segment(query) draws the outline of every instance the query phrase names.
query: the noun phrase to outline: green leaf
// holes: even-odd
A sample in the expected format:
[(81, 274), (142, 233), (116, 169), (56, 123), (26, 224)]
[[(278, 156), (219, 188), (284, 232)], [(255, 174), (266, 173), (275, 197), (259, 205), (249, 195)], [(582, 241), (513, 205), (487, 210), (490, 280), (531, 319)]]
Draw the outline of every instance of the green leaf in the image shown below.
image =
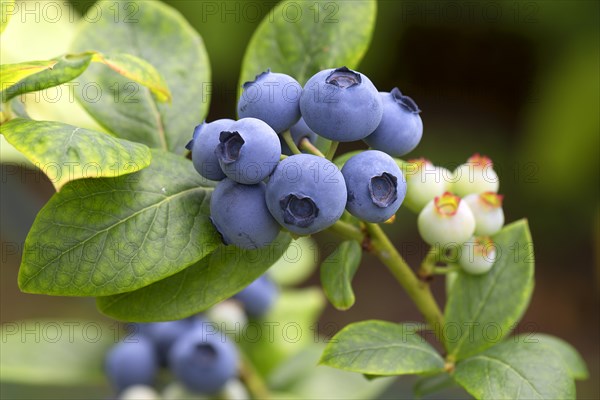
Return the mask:
[(268, 272), (270, 277), (279, 285), (286, 286), (292, 286), (303, 282), (311, 275), (317, 265), (319, 255), (317, 243), (309, 237), (301, 237), (292, 241), (288, 249), (284, 255), (272, 265)]
[(77, 180), (65, 185), (59, 193), (55, 194), (37, 216), (26, 240), (19, 275), (19, 286), (23, 292), (69, 296), (104, 296), (135, 290), (177, 273), (215, 250), (220, 243), (220, 238), (209, 219), (209, 196), (212, 190), (197, 173), (189, 160), (160, 151), (152, 151), (152, 165), (136, 173), (120, 177)]
[(2, 73), (0, 81), (2, 85), (1, 90), (1, 101), (5, 102), (18, 95), (26, 93), (38, 91), (63, 84), (76, 78), (84, 72), (88, 67), (92, 59), (92, 54), (80, 54), (76, 55), (66, 55), (47, 61), (37, 61), (15, 64), (3, 65), (1, 68)]
[(5, 30), (9, 22), (11, 17), (15, 10), (14, 0), (0, 0), (0, 35)]
[(301, 1), (287, 0), (279, 3), (271, 13), (264, 18), (252, 37), (246, 51), (243, 61), (239, 85), (254, 79), (255, 75), (269, 68), (274, 71), (290, 74), (302, 84), (310, 77), (320, 70), (344, 66), (356, 68), (367, 50), (375, 24), (376, 16), (376, 2), (372, 0), (345, 2), (315, 1)]
[(338, 333), (327, 346), (321, 358), (321, 364), (344, 370), (373, 375), (390, 375), (413, 374), (440, 371), (444, 368), (444, 360), (424, 338), (417, 334), (415, 327), (407, 324), (396, 324), (383, 321), (371, 320), (351, 324), (347, 326)]
[(0, 126), (0, 132), (17, 150), (23, 154), (35, 165), (48, 175), (56, 189), (60, 190), (67, 182), (83, 178), (114, 177), (135, 172), (147, 167), (150, 163), (151, 155), (149, 148), (144, 145), (112, 137), (106, 134), (85, 129), (57, 122), (36, 121), (27, 119), (16, 118)]
[(221, 246), (214, 253), (192, 266), (170, 277), (138, 290), (113, 296), (97, 298), (97, 305), (101, 312), (109, 316), (120, 320), (146, 322), (180, 319), (205, 310), (222, 300), (230, 297), (244, 288), (265, 272), (286, 250), (290, 241), (289, 235), (282, 233), (270, 246), (257, 250), (245, 250), (232, 246)]
[(472, 395), (476, 398), (484, 400), (511, 399), (575, 399), (575, 385), (563, 363), (561, 358), (554, 353), (547, 351), (547, 347), (540, 343), (518, 343), (507, 341), (458, 363), (455, 370), (454, 379)]
[(588, 379), (589, 373), (585, 362), (577, 350), (573, 346), (561, 339), (550, 335), (537, 333), (526, 333), (509, 340), (526, 343), (539, 343), (548, 347), (549, 350), (555, 352), (561, 359), (565, 367), (573, 379), (580, 380)]
[[(96, 102), (86, 101), (82, 91), (77, 91), (79, 100), (86, 109), (101, 125), (117, 136), (181, 154), (186, 151), (184, 146), (191, 138), (194, 127), (207, 115), (210, 95), (210, 68), (207, 54), (201, 38), (178, 12), (158, 1), (123, 1), (105, 0), (97, 3), (81, 23), (80, 30), (73, 46), (76, 51), (96, 50), (106, 54), (127, 53), (144, 60), (154, 66), (172, 93), (172, 103), (162, 103), (153, 97), (148, 89), (114, 72), (97, 65), (91, 65), (86, 73), (79, 78), (81, 86), (90, 85), (101, 88), (103, 95), (95, 98)], [(115, 12), (119, 12), (119, 18), (115, 19)]]
[(320, 343), (313, 343), (294, 356), (290, 357), (271, 374), (268, 379), (269, 387), (279, 391), (284, 391), (291, 399), (306, 400), (312, 399), (316, 400), (329, 399), (376, 399), (395, 381), (395, 377), (386, 377), (373, 380), (368, 380), (351, 372), (344, 371), (323, 366), (316, 366), (324, 346)]
[(497, 259), (490, 272), (484, 275), (473, 275), (460, 271), (452, 285), (452, 289), (446, 305), (444, 333), (447, 351), (454, 359), (459, 360), (479, 352), (494, 345), (507, 335), (525, 312), (530, 300), (534, 284), (534, 272), (533, 245), (526, 220), (520, 220), (505, 227), (493, 237), (497, 252)]
[(24, 320), (3, 323), (1, 332), (2, 340), (2, 350), (0, 354), (0, 380), (24, 384), (57, 385), (94, 385), (104, 383), (106, 379), (103, 372), (103, 360), (109, 347), (117, 341), (119, 332), (116, 326), (108, 326), (97, 321), (53, 320)]
[(413, 389), (414, 397), (417, 399), (423, 398), (423, 397), (440, 391), (452, 387), (456, 387), (456, 383), (450, 375), (446, 373), (439, 373), (434, 375), (421, 377), (414, 383)]
[(99, 53), (95, 53), (92, 61), (102, 63), (126, 78), (130, 79), (141, 84), (146, 87), (156, 96), (158, 100), (163, 102), (167, 101), (171, 101), (171, 94), (163, 78), (153, 66), (144, 60), (129, 54), (116, 54), (108, 56)]
[(362, 250), (360, 244), (352, 240), (342, 242), (334, 252), (325, 259), (321, 265), (321, 281), (323, 289), (328, 299), (337, 309), (346, 310), (350, 308), (355, 302), (355, 296), (351, 284), (353, 278), (361, 262)]

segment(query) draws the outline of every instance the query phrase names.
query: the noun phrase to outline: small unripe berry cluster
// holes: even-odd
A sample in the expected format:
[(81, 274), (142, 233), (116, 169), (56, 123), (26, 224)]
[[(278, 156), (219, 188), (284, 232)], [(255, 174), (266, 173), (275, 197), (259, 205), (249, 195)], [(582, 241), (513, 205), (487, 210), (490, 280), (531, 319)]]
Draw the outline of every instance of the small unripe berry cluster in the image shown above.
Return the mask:
[(170, 371), (178, 384), (188, 393), (213, 394), (225, 391), (226, 385), (235, 381), (238, 374), (239, 358), (237, 348), (224, 333), (237, 330), (246, 325), (248, 317), (261, 317), (271, 309), (277, 297), (278, 291), (275, 285), (267, 276), (263, 275), (233, 297), (214, 306), (204, 314), (180, 320), (154, 323), (136, 323), (129, 326), (134, 331), (109, 351), (106, 358), (105, 371), (111, 383), (122, 399), (159, 398), (153, 386), (161, 367)]
[(407, 203), (415, 211), (419, 212), (418, 226), (422, 239), (432, 246), (444, 247), (451, 245), (460, 246), (459, 263), (465, 271), (476, 274), (488, 272), (494, 264), (496, 257), (496, 250), (490, 237), (500, 231), (504, 223), (504, 213), (502, 207), (503, 196), (498, 194), (499, 179), (489, 158), (475, 154), (451, 173), (446, 169), (434, 166), (427, 160), (416, 160), (408, 164), (413, 172), (407, 175), (408, 188)]
[[(340, 218), (345, 210), (363, 221), (384, 222), (393, 216), (403, 202), (406, 192), (406, 184), (402, 171), (392, 156), (401, 156), (413, 150), (421, 139), (423, 127), (418, 106), (396, 88), (389, 92), (379, 92), (364, 74), (343, 67), (320, 71), (308, 80), (303, 88), (290, 76), (268, 70), (245, 84), (237, 108), (240, 121), (225, 119), (199, 125), (187, 147), (191, 150), (193, 163), (198, 172), (207, 179), (220, 181), (212, 194), (210, 206), (212, 221), (225, 243), (248, 249), (260, 248), (272, 242), (282, 227), (297, 235), (308, 235), (327, 229)], [(373, 148), (350, 158), (341, 170), (325, 157), (309, 154), (281, 155), (305, 141), (314, 143), (318, 136), (340, 142), (363, 140)], [(291, 142), (277, 136), (290, 130)]]

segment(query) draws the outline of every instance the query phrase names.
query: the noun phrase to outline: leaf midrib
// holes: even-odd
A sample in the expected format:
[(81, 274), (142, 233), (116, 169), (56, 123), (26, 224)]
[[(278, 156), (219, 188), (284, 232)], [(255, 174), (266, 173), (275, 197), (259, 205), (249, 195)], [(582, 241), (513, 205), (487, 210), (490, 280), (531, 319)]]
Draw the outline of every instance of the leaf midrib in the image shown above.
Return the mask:
[[(28, 285), (30, 281), (36, 277), (52, 264), (52, 263), (66, 254), (78, 248), (99, 235), (108, 231), (124, 223), (142, 213), (148, 210), (159, 207), (164, 203), (166, 203), (180, 196), (193, 192), (207, 190), (205, 187), (194, 187), (177, 193), (171, 196), (166, 197), (160, 201), (149, 206), (147, 206), (139, 210), (109, 226), (101, 230), (97, 231), (92, 235), (84, 240), (78, 242), (76, 245), (65, 250), (42, 266), (33, 274), (26, 279), (20, 286), (24, 288)], [(137, 191), (130, 191), (134, 193)]]

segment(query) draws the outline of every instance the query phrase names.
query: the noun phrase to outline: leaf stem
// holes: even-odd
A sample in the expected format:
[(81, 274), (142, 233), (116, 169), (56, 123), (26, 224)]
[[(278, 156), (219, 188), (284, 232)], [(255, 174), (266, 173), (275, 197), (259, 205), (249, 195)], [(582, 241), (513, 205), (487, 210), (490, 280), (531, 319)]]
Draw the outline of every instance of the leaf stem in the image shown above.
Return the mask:
[(388, 237), (379, 225), (370, 223), (366, 223), (366, 234), (359, 229), (352, 225), (342, 221), (338, 221), (329, 229), (333, 232), (347, 238), (356, 240), (378, 257), (380, 261), (384, 264), (404, 289), (420, 311), (440, 342), (444, 344), (443, 333), (443, 314), (431, 292), (429, 285), (419, 279), (396, 249)]
[(240, 379), (245, 385), (252, 398), (258, 400), (266, 400), (271, 399), (271, 394), (266, 384), (254, 367), (252, 363), (244, 352), (239, 350), (241, 362), (240, 369)]
[(365, 238), (364, 233), (360, 229), (349, 223), (339, 220), (335, 224), (330, 227), (329, 230), (337, 234), (342, 237), (358, 241), (361, 244)]
[(339, 145), (339, 141), (332, 141), (328, 150), (325, 156), (327, 159), (331, 161), (334, 157), (336, 152)]
[(306, 138), (305, 138), (301, 140), (300, 144), (300, 148), (313, 154), (321, 157), (325, 157), (325, 155), (315, 146)]
[(285, 142), (288, 146), (294, 155), (295, 154), (301, 154), (301, 152), (296, 144), (293, 139), (291, 135), (290, 131), (285, 131), (282, 135), (283, 138)]

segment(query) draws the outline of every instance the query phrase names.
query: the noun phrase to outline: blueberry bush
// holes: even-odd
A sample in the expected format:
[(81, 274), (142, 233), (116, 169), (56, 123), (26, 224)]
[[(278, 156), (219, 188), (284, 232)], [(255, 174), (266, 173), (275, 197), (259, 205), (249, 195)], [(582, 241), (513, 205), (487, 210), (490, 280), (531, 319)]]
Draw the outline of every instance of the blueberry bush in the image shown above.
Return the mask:
[[(47, 60), (1, 65), (1, 134), (34, 165), (54, 165), (52, 181), (57, 191), (37, 216), (24, 247), (18, 282), (22, 292), (56, 296), (94, 297), (100, 313), (128, 324), (93, 343), (69, 343), (69, 357), (57, 343), (34, 343), (26, 351), (16, 341), (2, 351), (2, 379), (25, 383), (83, 384), (108, 378), (121, 398), (159, 398), (154, 390), (168, 381), (163, 398), (180, 398), (199, 394), (221, 398), (277, 398), (374, 397), (398, 375), (420, 375), (413, 392), (419, 397), (456, 384), (478, 399), (575, 399), (575, 380), (587, 378), (586, 366), (574, 348), (560, 339), (546, 335), (510, 335), (527, 308), (534, 288), (533, 242), (525, 219), (505, 224), (498, 176), (489, 157), (476, 154), (452, 172), (425, 159), (401, 159), (419, 145), (425, 126), (417, 102), (394, 87), (379, 91), (369, 78), (356, 70), (369, 45), (376, 17), (376, 1), (339, 2), (332, 16), (329, 1), (281, 1), (258, 27), (245, 52), (239, 84), (237, 116), (206, 122), (210, 96), (210, 63), (202, 39), (178, 12), (157, 1), (101, 1), (90, 12), (104, 11), (99, 19), (83, 19), (69, 53)], [(365, 253), (371, 253), (386, 267), (423, 316), (423, 322), (363, 321), (347, 325), (327, 341), (305, 327), (314, 326), (327, 300), (340, 311), (350, 309), (356, 300), (351, 283)], [(106, 95), (94, 101), (80, 94), (77, 99), (99, 126), (98, 130), (30, 118), (24, 95), (73, 81), (99, 86)], [(410, 267), (385, 231), (402, 204), (418, 215), (418, 231), (430, 249), (419, 267)], [(239, 327), (256, 321), (301, 322), (306, 332), (294, 341), (234, 334)], [(324, 231), (338, 238), (320, 265), (321, 288), (292, 288), (310, 275), (318, 257), (312, 235)], [(443, 306), (431, 295), (430, 282), (437, 274), (446, 279), (446, 297)], [(363, 142), (365, 150), (338, 155), (339, 142)], [(296, 13), (292, 24), (289, 18), (290, 6)], [(122, 18), (113, 18), (116, 6)]]

